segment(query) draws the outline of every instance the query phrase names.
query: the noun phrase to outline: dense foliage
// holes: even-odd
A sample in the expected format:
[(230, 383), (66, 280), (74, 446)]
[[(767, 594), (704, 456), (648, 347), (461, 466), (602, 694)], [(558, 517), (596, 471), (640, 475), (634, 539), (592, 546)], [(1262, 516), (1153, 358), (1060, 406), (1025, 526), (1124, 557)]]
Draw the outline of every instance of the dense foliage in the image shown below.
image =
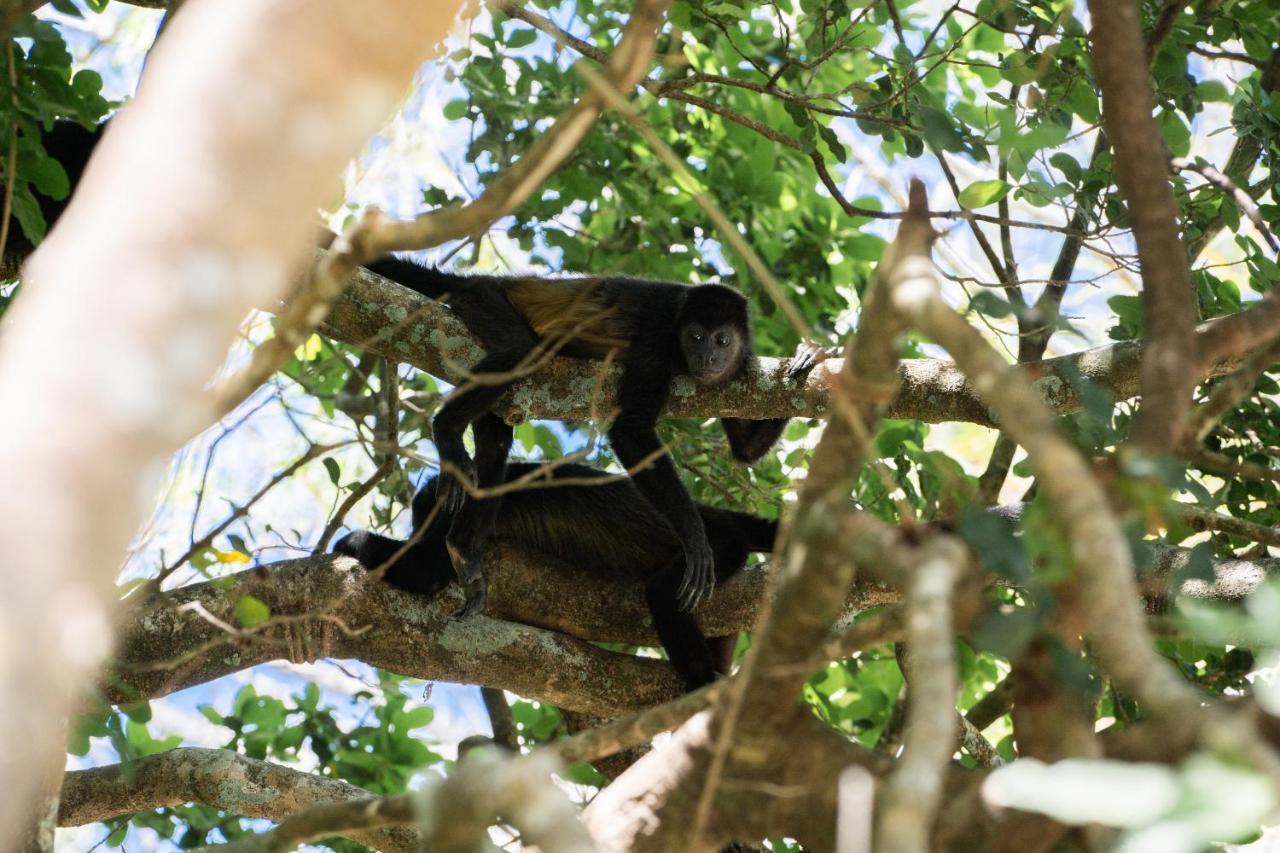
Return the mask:
[[(635, 97), (643, 117), (690, 168), (697, 185), (677, 180), (622, 116), (609, 112), (535, 198), (483, 236), (433, 255), (436, 262), (493, 269), (544, 269), (732, 283), (753, 301), (758, 347), (766, 356), (790, 354), (800, 336), (704, 216), (692, 193), (707, 192), (779, 279), (816, 338), (835, 344), (856, 325), (859, 298), (892, 231), (909, 176), (922, 175), (951, 224), (934, 254), (951, 299), (1015, 361), (1143, 337), (1139, 274), (1125, 206), (1115, 186), (1090, 57), (1085, 9), (1067, 0), (964, 0), (954, 3), (835, 0), (679, 0), (670, 10), (652, 75)], [(331, 513), (359, 497), (345, 523), (403, 531), (412, 487), (434, 466), (428, 422), (445, 384), (317, 336), (298, 351), (275, 384), (178, 461), (150, 542), (129, 564), (131, 581), (179, 568), (171, 548), (194, 544), (188, 577), (214, 577), (315, 544)], [(1190, 3), (1143, 2), (1158, 120), (1170, 155), (1186, 161), (1173, 177), (1202, 320), (1237, 312), (1280, 278), (1275, 251), (1249, 217), (1280, 230), (1274, 165), (1280, 144), (1280, 8), (1268, 0)], [(1068, 571), (1064, 549), (1024, 467), (983, 428), (888, 419), (876, 439), (881, 469), (867, 468), (851, 500), (884, 518), (950, 519), (998, 579), (989, 610), (958, 643), (964, 712), (986, 697), (1034, 642), (1046, 644), (1047, 674), (1087, 697), (1100, 721), (1120, 727), (1140, 720), (1144, 710), (1098, 673), (1089, 656), (1054, 633), (1055, 589)], [(1085, 408), (1062, 422), (1074, 443), (1106, 471), (1144, 569), (1164, 546), (1195, 547), (1178, 580), (1211, 578), (1215, 559), (1267, 557), (1280, 540), (1280, 391), (1273, 371), (1184, 459), (1119, 460), (1133, 407), (1078, 378)], [(598, 59), (616, 47), (632, 4), (606, 0), (535, 3), (481, 14), (424, 77), (440, 100), (414, 101), (429, 121), (450, 123), (441, 134), (456, 190), (421, 189), (421, 210), (475, 196), (588, 88), (573, 66), (584, 52)], [(240, 686), (229, 714), (204, 706), (208, 721), (226, 730), (225, 748), (300, 766), (383, 794), (404, 791), (416, 774), (451, 763), (414, 732), (433, 718), (421, 685), (381, 672), (372, 688), (326, 701), (313, 684), (279, 698)], [(93, 123), (109, 109), (98, 74), (66, 50), (58, 25), (31, 17), (16, 26), (0, 80), (0, 141), (13, 212), (31, 239), (44, 234), (30, 191), (65, 193), (65, 174), (38, 147), (38, 130), (58, 115)], [(1159, 616), (1160, 649), (1189, 679), (1214, 694), (1241, 694), (1280, 647), (1280, 588), (1266, 583), (1242, 607), (1199, 602)], [(781, 451), (750, 470), (733, 465), (713, 423), (670, 421), (663, 433), (698, 500), (774, 515), (784, 509), (793, 477), (803, 476), (818, 422), (795, 422)], [(872, 748), (900, 737), (903, 679), (892, 645), (829, 666), (811, 678), (803, 698), (824, 723)], [(1131, 833), (1177, 828), (1177, 850), (1250, 835), (1274, 801), (1208, 819), (1253, 790), (1249, 775), (1221, 756), (1156, 773), (1153, 783), (1180, 786), (1185, 796), (1130, 823)], [(70, 752), (130, 760), (178, 745), (182, 738), (152, 735), (149, 704), (85, 716), (75, 728)], [(145, 827), (185, 848), (240, 834), (255, 824), (204, 806), (183, 806), (111, 821), (111, 847)], [(536, 422), (517, 428), (517, 454), (551, 459), (595, 441), (592, 459), (610, 465), (609, 450), (587, 425)], [(285, 502), (258, 501), (258, 491), (306, 446), (344, 441)], [(517, 701), (513, 709), (525, 746), (563, 734), (565, 723), (553, 707)], [(218, 444), (252, 418), (270, 438), (218, 456)], [(984, 730), (1004, 759), (1015, 758), (1012, 722), (1003, 711)], [(972, 510), (997, 500), (1030, 502), (1017, 526)], [(1219, 514), (1208, 533), (1171, 501)], [(270, 617), (262, 602), (245, 601), (239, 615), (247, 627)], [(1095, 784), (1120, 799), (1126, 785), (1099, 768)], [(1251, 203), (1206, 178), (1206, 165), (1220, 169)], [(905, 341), (904, 358), (938, 355), (927, 340)], [(246, 510), (205, 539), (226, 513), (225, 501)], [(563, 28), (563, 46), (528, 20)], [(1086, 810), (1057, 816), (1081, 822), (1108, 818)], [(601, 784), (602, 777), (579, 767), (576, 781)], [(0, 289), (0, 312), (16, 293)]]

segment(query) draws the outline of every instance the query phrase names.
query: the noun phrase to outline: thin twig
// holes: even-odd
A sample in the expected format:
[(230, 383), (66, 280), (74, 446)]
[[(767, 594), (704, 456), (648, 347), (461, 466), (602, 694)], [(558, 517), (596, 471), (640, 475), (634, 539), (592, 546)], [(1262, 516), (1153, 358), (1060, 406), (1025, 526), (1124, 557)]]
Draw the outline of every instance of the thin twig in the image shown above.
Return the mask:
[(150, 588), (157, 590), (164, 581), (196, 554), (210, 545), (213, 539), (237, 521), (246, 516), (253, 505), (260, 500), (280, 483), (289, 478), (302, 467), (334, 450), (350, 444), (350, 440), (331, 444), (313, 445), (300, 457), (284, 469), (278, 472), (261, 488), (243, 504), (236, 507), (225, 519), (197, 541), (193, 542), (187, 550), (169, 566), (163, 568), (154, 579), (149, 581)]
[(16, 185), (17, 151), (18, 142), (17, 79), (13, 40), (9, 38), (6, 42), (6, 55), (9, 80), (12, 92), (13, 112), (9, 119), (11, 123), (8, 155), (6, 168), (2, 218), (0, 222), (0, 258), (3, 258), (10, 228), (13, 197)]

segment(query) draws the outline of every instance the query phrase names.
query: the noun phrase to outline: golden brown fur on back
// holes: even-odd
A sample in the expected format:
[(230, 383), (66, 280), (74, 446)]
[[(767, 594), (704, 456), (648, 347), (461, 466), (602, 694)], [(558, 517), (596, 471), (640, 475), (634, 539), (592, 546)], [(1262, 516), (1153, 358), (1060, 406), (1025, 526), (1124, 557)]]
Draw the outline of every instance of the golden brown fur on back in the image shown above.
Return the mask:
[(600, 279), (588, 278), (554, 280), (521, 277), (504, 280), (502, 285), (508, 299), (540, 338), (558, 347), (561, 354), (573, 357), (603, 359), (610, 351), (625, 349), (628, 342), (627, 330), (620, 324), (618, 311), (605, 300)]

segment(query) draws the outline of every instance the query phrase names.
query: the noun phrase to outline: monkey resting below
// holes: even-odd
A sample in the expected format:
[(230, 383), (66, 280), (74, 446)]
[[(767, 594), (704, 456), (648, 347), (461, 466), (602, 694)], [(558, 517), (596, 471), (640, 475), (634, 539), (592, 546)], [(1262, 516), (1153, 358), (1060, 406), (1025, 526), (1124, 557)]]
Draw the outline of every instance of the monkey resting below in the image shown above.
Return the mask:
[[(551, 480), (594, 479), (601, 483), (541, 487), (537, 482), (501, 496), (492, 538), (573, 565), (593, 567), (600, 577), (643, 580), (654, 627), (669, 658), (691, 691), (728, 671), (735, 637), (706, 638), (693, 616), (679, 608), (677, 591), (684, 571), (683, 550), (678, 536), (664, 517), (651, 507), (629, 479), (616, 477), (586, 466), (567, 464), (552, 469)], [(411, 508), (416, 539), (397, 560), (394, 556), (406, 543), (367, 531), (352, 532), (335, 544), (335, 552), (356, 558), (370, 570), (385, 567), (384, 580), (407, 592), (434, 595), (456, 578), (445, 541), (450, 521), (439, 495), (439, 477), (432, 477), (416, 495)], [(715, 577), (720, 583), (739, 572), (752, 552), (770, 553), (777, 531), (777, 522), (749, 514), (697, 504), (714, 556)], [(506, 470), (507, 483), (543, 467), (535, 463), (512, 463)]]

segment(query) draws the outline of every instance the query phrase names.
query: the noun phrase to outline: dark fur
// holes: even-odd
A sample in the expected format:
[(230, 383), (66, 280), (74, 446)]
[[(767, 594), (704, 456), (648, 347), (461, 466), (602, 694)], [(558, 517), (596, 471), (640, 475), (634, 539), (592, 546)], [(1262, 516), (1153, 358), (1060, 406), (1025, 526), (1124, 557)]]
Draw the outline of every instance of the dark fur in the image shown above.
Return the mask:
[[(645, 580), (647, 600), (654, 626), (671, 661), (692, 690), (727, 670), (734, 637), (706, 639), (692, 617), (677, 606), (676, 593), (684, 572), (683, 548), (674, 530), (628, 480), (620, 479), (596, 485), (568, 485), (545, 489), (533, 487), (505, 494), (494, 517), (492, 537), (576, 566), (591, 566), (601, 575)], [(451, 519), (439, 499), (439, 478), (432, 478), (415, 497), (412, 508), (414, 530), (417, 534), (439, 504), (436, 517), (400, 559), (388, 565), (383, 578), (395, 588), (433, 596), (455, 579), (445, 540)], [(715, 578), (722, 582), (741, 570), (750, 552), (771, 552), (778, 524), (752, 515), (695, 504), (713, 551)], [(371, 570), (386, 564), (405, 543), (366, 531), (350, 533), (335, 545), (335, 551), (358, 559)], [(579, 464), (555, 467), (552, 478), (599, 478), (607, 475)], [(504, 480), (511, 481), (540, 466), (530, 463), (513, 463), (507, 469)]]
[[(668, 282), (617, 278), (548, 279), (533, 277), (460, 276), (392, 258), (370, 265), (372, 270), (431, 298), (443, 299), (485, 346), (487, 356), (473, 369), (477, 374), (509, 372), (543, 342), (571, 335), (560, 351), (566, 355), (597, 359), (617, 350), (624, 368), (618, 395), (620, 412), (608, 434), (618, 457), (630, 470), (662, 447), (655, 428), (674, 376), (686, 372), (702, 385), (715, 386), (736, 379), (754, 356), (745, 298), (733, 289), (718, 285), (686, 286)], [(506, 389), (500, 386), (477, 386), (453, 397), (434, 417), (434, 435), (442, 463), (453, 466), (481, 488), (502, 482), (512, 438), (510, 428), (486, 413)], [(666, 518), (682, 545), (686, 567), (676, 596), (680, 609), (690, 611), (712, 591), (715, 582), (714, 555), (702, 516), (684, 487), (669, 456), (663, 455), (632, 476), (639, 493)], [(446, 542), (468, 595), (464, 615), (481, 610), (487, 588), (476, 558), (493, 528), (500, 501), (463, 501), (463, 490), (451, 476), (440, 487), (453, 522)], [(106, 125), (88, 130), (72, 122), (59, 121), (43, 140), (47, 150), (67, 171), (73, 192)], [(788, 419), (754, 420), (722, 418), (732, 454), (742, 462), (755, 461), (774, 445)], [(6, 256), (20, 263), (34, 248), (13, 222)], [(36, 196), (50, 228), (70, 201)], [(790, 367), (793, 376), (811, 367), (813, 351), (801, 351)], [(473, 464), (462, 441), (467, 425), (475, 427), (476, 457)]]
[[(736, 290), (720, 285), (686, 286), (670, 282), (617, 278), (551, 279), (458, 275), (391, 258), (370, 265), (370, 269), (428, 297), (443, 300), (484, 344), (487, 355), (472, 369), (475, 374), (510, 372), (542, 344), (572, 329), (573, 337), (560, 352), (577, 357), (599, 358), (616, 349), (623, 368), (618, 393), (619, 413), (608, 433), (617, 458), (627, 467), (639, 492), (666, 518), (682, 544), (686, 567), (678, 592), (679, 608), (690, 612), (714, 587), (714, 555), (701, 517), (668, 455), (662, 455), (639, 471), (636, 466), (662, 448), (655, 426), (675, 375), (686, 373), (705, 386), (719, 385), (739, 377), (754, 355), (745, 299)], [(481, 488), (502, 482), (510, 431), (483, 444), (502, 459), (485, 456), (478, 428), (474, 466), (462, 443), (466, 426), (478, 423), (504, 392), (506, 385), (473, 386), (449, 400), (434, 417), (433, 431), (442, 467), (457, 470)], [(447, 509), (456, 513), (447, 538), (455, 566), (468, 592), (464, 617), (483, 608), (486, 581), (476, 559), (492, 526), (499, 502), (463, 502), (463, 488), (449, 475), (440, 489)], [(788, 419), (761, 420), (722, 419), (733, 455), (741, 461), (755, 461), (773, 445), (785, 427)], [(504, 428), (490, 425), (484, 431), (498, 433)]]

